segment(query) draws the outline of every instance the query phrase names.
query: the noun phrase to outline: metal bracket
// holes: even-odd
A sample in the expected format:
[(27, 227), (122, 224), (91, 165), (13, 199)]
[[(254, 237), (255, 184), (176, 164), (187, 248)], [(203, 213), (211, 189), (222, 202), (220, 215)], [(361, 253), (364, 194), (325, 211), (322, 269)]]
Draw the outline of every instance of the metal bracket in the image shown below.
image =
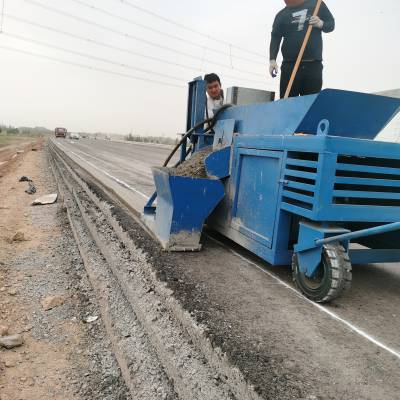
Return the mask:
[(156, 211), (156, 208), (153, 204), (157, 197), (157, 192), (154, 192), (147, 202), (144, 208), (144, 214), (149, 215), (154, 215)]
[(233, 141), (233, 136), (236, 120), (234, 119), (229, 119), (225, 120), (221, 120), (217, 122), (214, 128), (215, 133), (214, 137), (213, 150), (218, 149), (226, 147), (231, 146)]
[(330, 124), (329, 120), (325, 119), (324, 119), (319, 122), (317, 130), (317, 135), (328, 135), (329, 133)]

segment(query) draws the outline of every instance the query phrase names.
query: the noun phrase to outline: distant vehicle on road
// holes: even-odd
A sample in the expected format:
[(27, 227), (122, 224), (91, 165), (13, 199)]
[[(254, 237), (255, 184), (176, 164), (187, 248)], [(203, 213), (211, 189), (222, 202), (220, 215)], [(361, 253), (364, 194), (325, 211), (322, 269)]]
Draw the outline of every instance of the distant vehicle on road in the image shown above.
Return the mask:
[(67, 129), (65, 128), (64, 128), (59, 127), (55, 128), (55, 137), (58, 138), (66, 138), (67, 134)]
[(70, 136), (70, 139), (74, 140), (78, 140), (80, 139), (80, 135), (77, 133), (70, 133), (69, 138)]

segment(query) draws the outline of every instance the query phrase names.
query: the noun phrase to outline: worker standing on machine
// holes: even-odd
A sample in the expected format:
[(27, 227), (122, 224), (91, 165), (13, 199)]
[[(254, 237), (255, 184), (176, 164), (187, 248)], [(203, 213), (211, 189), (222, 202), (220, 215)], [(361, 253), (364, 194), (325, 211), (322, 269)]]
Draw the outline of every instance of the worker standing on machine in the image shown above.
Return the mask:
[(205, 75), (204, 79), (206, 83), (207, 100), (206, 107), (206, 119), (210, 119), (214, 116), (214, 112), (223, 106), (224, 100), (224, 94), (222, 88), (221, 81), (218, 75), (214, 73), (210, 73)]
[(283, 37), (282, 53), (283, 61), (281, 70), (280, 93), (280, 97), (283, 98), (289, 83), (292, 73), (309, 25), (314, 26), (311, 35), (289, 96), (292, 97), (307, 95), (321, 92), (323, 81), (322, 73), (323, 69), (322, 59), (323, 47), (322, 32), (327, 33), (332, 32), (335, 28), (335, 21), (332, 14), (323, 1), (318, 16), (312, 16), (316, 6), (317, 0), (285, 0), (286, 7), (279, 12), (276, 17), (273, 26), (270, 47), (270, 73), (272, 77), (276, 77), (279, 71), (279, 67), (276, 61)]

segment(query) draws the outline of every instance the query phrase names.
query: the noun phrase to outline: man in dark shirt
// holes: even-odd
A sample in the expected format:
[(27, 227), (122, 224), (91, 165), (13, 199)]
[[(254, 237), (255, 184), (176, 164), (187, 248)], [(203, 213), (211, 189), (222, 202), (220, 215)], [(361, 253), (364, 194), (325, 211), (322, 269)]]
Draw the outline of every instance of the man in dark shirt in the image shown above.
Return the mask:
[(283, 61), (281, 74), (280, 91), (281, 98), (284, 97), (292, 72), (306, 34), (309, 25), (314, 26), (295, 80), (290, 93), (290, 97), (301, 96), (316, 93), (322, 90), (322, 72), (323, 68), (322, 61), (323, 45), (322, 36), (322, 32), (328, 33), (333, 31), (335, 27), (335, 20), (325, 3), (322, 3), (318, 16), (312, 17), (318, 0), (284, 0), (287, 6), (278, 13), (273, 24), (270, 47), (270, 73), (273, 78), (278, 74), (279, 68), (276, 60), (283, 37), (282, 53)]

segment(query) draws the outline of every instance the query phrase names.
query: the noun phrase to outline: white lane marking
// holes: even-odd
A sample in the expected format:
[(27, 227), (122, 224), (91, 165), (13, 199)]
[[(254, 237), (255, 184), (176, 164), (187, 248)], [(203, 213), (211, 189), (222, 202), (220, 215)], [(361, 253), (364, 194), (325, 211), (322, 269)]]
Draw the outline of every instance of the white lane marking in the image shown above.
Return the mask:
[[(400, 360), (400, 352), (394, 350), (353, 324), (337, 315), (337, 314), (329, 310), (321, 305), (310, 300), (305, 297), (295, 288), (291, 286), (270, 272), (266, 270), (256, 263), (232, 249), (230, 247), (208, 235), (207, 235), (210, 239), (217, 243), (229, 251), (236, 256), (272, 278), (287, 289), (293, 292), (297, 296), (315, 307), (321, 312), (326, 314), (335, 320), (343, 324), (353, 332), (357, 334), (370, 342), (394, 356)], [(147, 198), (149, 197), (135, 189), (136, 192)], [(125, 182), (124, 185), (129, 186)]]
[[(138, 169), (138, 164), (136, 164), (135, 167), (135, 172), (138, 174), (142, 174), (144, 175), (152, 181), (152, 174), (148, 167), (145, 167), (145, 172), (142, 168), (142, 170)], [(104, 164), (107, 164), (110, 163), (99, 158), (89, 154), (80, 149), (75, 150), (87, 156)], [(140, 164), (141, 164), (140, 160), (139, 163)]]
[[(93, 168), (104, 174), (119, 184), (127, 189), (132, 191), (143, 197), (145, 200), (149, 199), (149, 195), (147, 195), (132, 187), (130, 185), (123, 181), (110, 174), (106, 171), (101, 168), (98, 167), (94, 164), (89, 161), (86, 160), (78, 154), (68, 149), (64, 146), (63, 146), (59, 144), (57, 145), (65, 149), (64, 151), (68, 152), (74, 155), (89, 165)], [(84, 154), (86, 154), (87, 153), (80, 151)]]
[(320, 304), (316, 303), (305, 297), (295, 288), (291, 286), (270, 272), (266, 270), (256, 263), (232, 249), (228, 246), (217, 240), (207, 235), (210, 239), (217, 243), (244, 261), (248, 263), (269, 276), (275, 280), (281, 285), (287, 289), (293, 292), (300, 298), (311, 304), (315, 307), (320, 311), (326, 314), (335, 320), (341, 323), (351, 330), (382, 349), (388, 352), (400, 360), (400, 352), (397, 351), (389, 347), (364, 331), (360, 328), (354, 325), (323, 306)]
[(87, 153), (80, 149), (75, 150), (78, 151), (80, 153), (84, 154), (84, 155), (89, 157), (100, 162), (104, 163), (104, 160), (102, 160), (99, 158), (89, 154), (90, 153)]

